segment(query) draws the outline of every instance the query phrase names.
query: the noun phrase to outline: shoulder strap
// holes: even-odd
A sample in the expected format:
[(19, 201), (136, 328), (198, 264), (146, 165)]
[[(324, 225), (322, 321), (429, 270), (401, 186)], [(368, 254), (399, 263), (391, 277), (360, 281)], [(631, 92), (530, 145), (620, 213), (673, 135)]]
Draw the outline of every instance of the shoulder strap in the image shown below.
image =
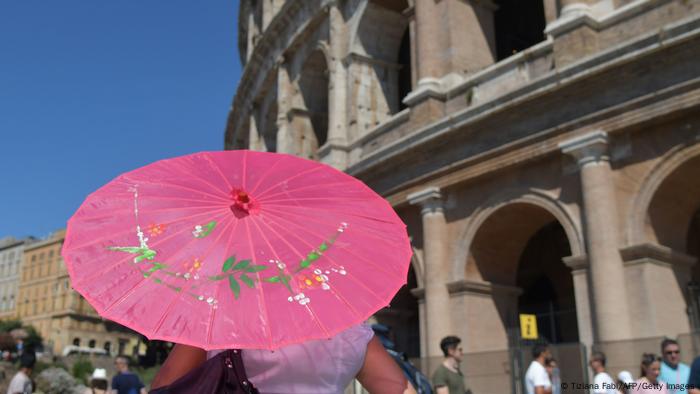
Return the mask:
[(232, 349), (226, 351), (224, 358), (224, 363), (227, 369), (233, 372), (235, 379), (244, 393), (249, 394), (258, 394), (259, 392), (248, 379), (245, 370), (242, 357), (242, 351), (238, 349)]

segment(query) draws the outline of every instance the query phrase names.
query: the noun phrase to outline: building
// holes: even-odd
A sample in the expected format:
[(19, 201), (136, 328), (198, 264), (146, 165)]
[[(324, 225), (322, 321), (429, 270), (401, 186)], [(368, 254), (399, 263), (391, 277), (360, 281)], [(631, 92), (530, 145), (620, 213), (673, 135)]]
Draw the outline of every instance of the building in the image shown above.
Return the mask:
[(25, 246), (18, 294), (17, 315), (23, 323), (34, 326), (44, 339), (44, 345), (55, 354), (60, 355), (67, 346), (71, 345), (94, 348), (102, 348), (111, 354), (132, 354), (133, 346), (138, 340), (137, 335), (114, 323), (103, 320), (84, 298), (72, 289), (67, 271), (60, 253), (65, 236), (65, 229), (53, 233), (48, 239)]
[(31, 237), (23, 239), (16, 239), (12, 237), (0, 238), (0, 319), (10, 319), (15, 317), (16, 313), (16, 305), (17, 295), (23, 252), (25, 246), (30, 244), (36, 240)]
[(638, 368), (641, 351), (656, 351), (662, 336), (679, 337), (688, 357), (698, 353), (689, 333), (699, 329), (698, 298), (700, 231), (700, 1), (696, 0), (408, 0), (241, 0), (239, 18), (239, 51), (244, 68), (225, 131), (225, 148), (278, 151), (320, 160), (359, 178), (388, 199), (408, 226), (415, 251), (408, 287), (377, 318), (397, 327), (397, 342), (409, 355), (429, 362), (440, 359), (439, 340), (451, 333), (464, 339), (466, 377), (475, 392), (518, 392), (525, 362), (520, 351), (528, 346), (519, 338), (519, 313), (536, 314), (541, 336), (554, 344), (559, 358), (572, 372), (561, 381), (585, 381), (585, 356), (594, 346), (607, 352), (612, 370)]

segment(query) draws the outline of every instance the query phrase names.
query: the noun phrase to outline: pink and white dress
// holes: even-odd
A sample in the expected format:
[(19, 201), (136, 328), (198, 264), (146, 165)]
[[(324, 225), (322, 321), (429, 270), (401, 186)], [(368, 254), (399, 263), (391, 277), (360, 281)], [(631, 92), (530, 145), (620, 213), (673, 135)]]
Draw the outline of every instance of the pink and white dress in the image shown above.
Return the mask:
[[(348, 329), (329, 339), (324, 339), (286, 346), (274, 351), (253, 349), (243, 349), (242, 356), (248, 379), (264, 394), (284, 393), (307, 394), (342, 394), (345, 388), (359, 372), (364, 362), (367, 346), (373, 335), (370, 325), (362, 324)], [(207, 358), (213, 357), (223, 350), (208, 351)]]

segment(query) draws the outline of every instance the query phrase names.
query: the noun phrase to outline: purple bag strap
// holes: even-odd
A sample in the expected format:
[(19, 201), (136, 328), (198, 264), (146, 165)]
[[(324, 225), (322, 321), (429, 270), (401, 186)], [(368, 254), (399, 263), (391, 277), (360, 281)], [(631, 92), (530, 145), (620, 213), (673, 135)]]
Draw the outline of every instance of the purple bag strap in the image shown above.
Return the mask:
[(259, 394), (259, 392), (249, 380), (246, 375), (240, 350), (227, 350), (206, 361), (206, 362), (169, 385), (156, 389), (150, 391), (150, 394)]
[(235, 379), (238, 384), (244, 393), (249, 394), (258, 394), (259, 392), (248, 379), (245, 370), (242, 357), (242, 351), (237, 349), (225, 351), (224, 364), (227, 369), (232, 369), (235, 375)]

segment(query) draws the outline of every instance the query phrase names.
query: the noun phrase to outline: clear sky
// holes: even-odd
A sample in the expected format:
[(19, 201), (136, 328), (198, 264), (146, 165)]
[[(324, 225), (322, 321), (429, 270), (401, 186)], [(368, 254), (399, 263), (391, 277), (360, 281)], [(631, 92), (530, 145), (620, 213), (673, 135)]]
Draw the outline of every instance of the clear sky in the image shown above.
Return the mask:
[(238, 0), (171, 0), (77, 1), (7, 0), (0, 3), (0, 236), (43, 236), (62, 227), (88, 194), (120, 174), (160, 159), (206, 150), (223, 150), (225, 121), (241, 72), (237, 48), (237, 22)]

